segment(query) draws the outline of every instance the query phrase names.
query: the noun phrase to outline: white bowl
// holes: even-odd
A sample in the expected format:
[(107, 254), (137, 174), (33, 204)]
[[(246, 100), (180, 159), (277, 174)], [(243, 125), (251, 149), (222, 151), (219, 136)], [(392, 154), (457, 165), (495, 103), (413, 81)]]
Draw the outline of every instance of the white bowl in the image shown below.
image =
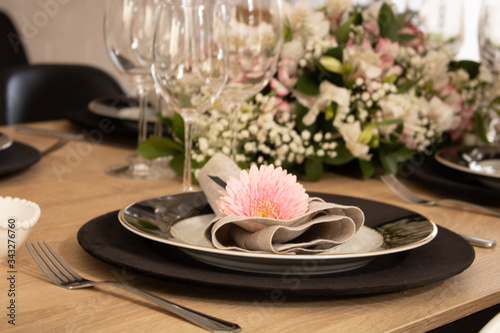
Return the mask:
[(8, 260), (10, 264), (15, 264), (16, 258), (15, 259), (16, 254), (24, 244), (32, 229), (40, 217), (41, 211), (37, 204), (24, 199), (8, 197), (0, 197), (0, 262), (4, 262)]

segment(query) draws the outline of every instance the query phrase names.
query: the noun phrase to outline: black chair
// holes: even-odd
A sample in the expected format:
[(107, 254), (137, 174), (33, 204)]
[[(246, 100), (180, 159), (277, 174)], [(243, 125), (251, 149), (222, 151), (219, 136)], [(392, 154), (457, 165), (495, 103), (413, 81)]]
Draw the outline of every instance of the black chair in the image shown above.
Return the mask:
[(0, 11), (0, 69), (13, 66), (24, 65), (28, 64), (28, 60), (26, 54), (23, 44), (22, 37), (18, 33), (15, 27), (9, 17), (4, 13)]
[(66, 113), (79, 108), (86, 107), (91, 100), (99, 97), (124, 95), (125, 91), (115, 79), (105, 72), (97, 68), (85, 65), (63, 64), (37, 64), (0, 69), (0, 125), (11, 125), (21, 123), (60, 119), (65, 118)]

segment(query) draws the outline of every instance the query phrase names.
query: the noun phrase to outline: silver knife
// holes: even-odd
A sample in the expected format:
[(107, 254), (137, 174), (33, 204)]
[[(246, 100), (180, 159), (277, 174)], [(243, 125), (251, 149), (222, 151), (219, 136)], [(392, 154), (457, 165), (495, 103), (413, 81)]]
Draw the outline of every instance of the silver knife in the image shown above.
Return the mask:
[(29, 134), (47, 136), (62, 138), (70, 140), (81, 140), (85, 139), (85, 135), (81, 133), (79, 134), (65, 132), (47, 129), (36, 128), (23, 126), (18, 126), (14, 129), (18, 132)]

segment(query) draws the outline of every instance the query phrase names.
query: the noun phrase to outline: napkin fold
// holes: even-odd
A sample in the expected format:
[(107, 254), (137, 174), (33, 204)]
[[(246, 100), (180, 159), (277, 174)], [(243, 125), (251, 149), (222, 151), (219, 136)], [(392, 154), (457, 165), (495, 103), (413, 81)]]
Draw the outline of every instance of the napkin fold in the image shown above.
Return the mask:
[(221, 198), (222, 187), (212, 179), (216, 176), (226, 184), (231, 175), (239, 180), (241, 170), (233, 161), (223, 154), (215, 154), (198, 173), (198, 180), (216, 216), (209, 224), (205, 231), (205, 235), (213, 244), (216, 248), (249, 252), (270, 253), (292, 253), (299, 254), (324, 252), (351, 239), (364, 223), (364, 214), (358, 207), (341, 205), (327, 202), (320, 198), (309, 198), (309, 208), (305, 214), (290, 220), (280, 220), (262, 217), (227, 216), (221, 213), (216, 202)]

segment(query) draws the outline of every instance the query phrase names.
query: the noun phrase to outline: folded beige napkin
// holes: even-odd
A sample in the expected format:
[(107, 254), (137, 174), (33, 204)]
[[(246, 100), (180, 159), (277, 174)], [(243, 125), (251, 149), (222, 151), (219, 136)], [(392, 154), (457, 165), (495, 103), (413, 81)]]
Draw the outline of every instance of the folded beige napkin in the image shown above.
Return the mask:
[(220, 191), (224, 189), (211, 177), (217, 177), (226, 183), (231, 175), (239, 180), (241, 170), (231, 159), (221, 154), (215, 154), (200, 171), (198, 175), (198, 180), (212, 208), (217, 215), (206, 228), (206, 235), (216, 248), (254, 252), (279, 253), (321, 253), (351, 239), (364, 223), (364, 213), (357, 207), (324, 202), (321, 198), (309, 198), (309, 207), (306, 213), (296, 218), (289, 220), (282, 220), (260, 217), (249, 217), (225, 216), (220, 212), (217, 203), (221, 196)]

